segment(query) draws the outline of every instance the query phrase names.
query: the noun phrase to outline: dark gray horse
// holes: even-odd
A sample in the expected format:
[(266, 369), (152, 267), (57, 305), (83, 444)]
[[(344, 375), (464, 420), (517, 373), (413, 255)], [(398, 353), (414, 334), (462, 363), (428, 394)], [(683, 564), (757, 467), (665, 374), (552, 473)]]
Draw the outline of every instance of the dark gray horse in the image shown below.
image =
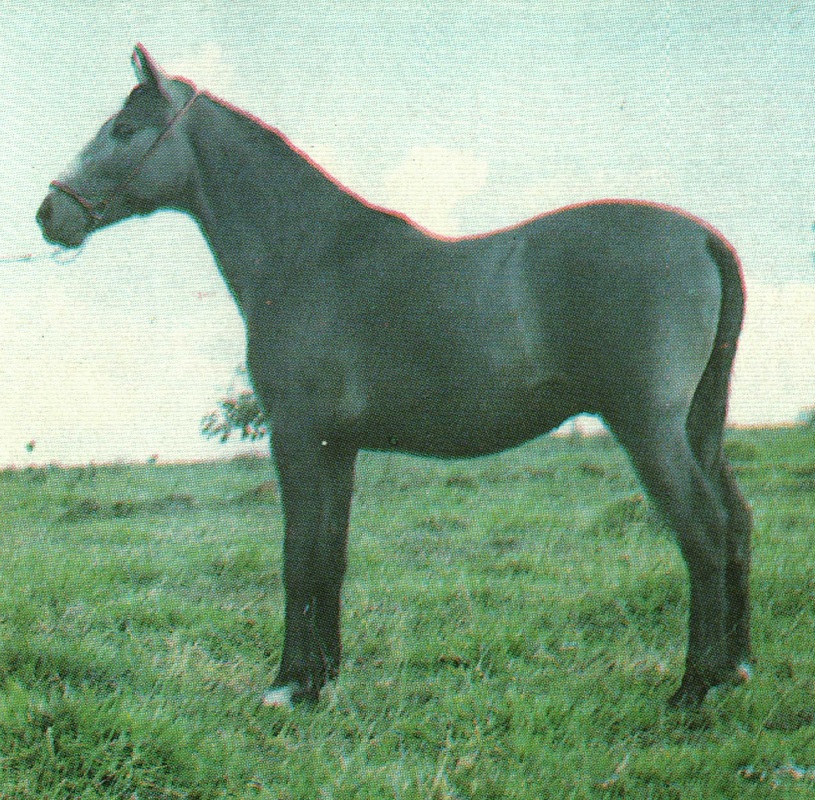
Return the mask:
[(281, 664), (267, 704), (316, 699), (324, 682), (336, 675), (340, 661), (340, 602), (355, 457), (360, 448), (454, 458), (501, 452), (542, 434), (578, 412), (599, 413), (628, 452), (644, 486), (677, 535), (690, 575), (689, 638), (685, 674), (672, 702), (695, 704), (715, 685), (745, 676), (750, 647), (748, 587), (750, 511), (735, 484), (721, 447), (730, 373), (743, 315), (744, 293), (739, 263), (731, 247), (713, 229), (681, 212), (641, 202), (607, 201), (571, 207), (490, 235), (449, 240), (427, 234), (403, 216), (373, 207), (332, 180), (275, 130), (182, 81), (167, 79), (139, 46), (133, 56), (140, 83), (81, 154), (74, 170), (53, 184), (36, 217), (48, 241), (75, 248), (95, 229), (164, 207), (187, 212), (197, 221), (246, 320), (251, 381), (272, 425), (273, 453), (279, 473), (285, 517), (285, 636)]

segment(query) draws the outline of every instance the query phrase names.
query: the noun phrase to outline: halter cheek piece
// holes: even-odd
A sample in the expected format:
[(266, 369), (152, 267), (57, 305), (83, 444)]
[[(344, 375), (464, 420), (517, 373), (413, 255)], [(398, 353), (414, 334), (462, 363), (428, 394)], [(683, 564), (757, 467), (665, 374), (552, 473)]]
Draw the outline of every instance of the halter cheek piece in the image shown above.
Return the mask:
[(99, 201), (95, 203), (89, 200), (63, 181), (55, 180), (50, 183), (51, 187), (69, 196), (82, 207), (96, 226), (102, 221), (107, 208), (127, 187), (135, 178), (143, 168), (149, 158), (155, 151), (171, 134), (175, 126), (187, 112), (202, 92), (196, 91), (186, 103), (172, 118), (165, 129), (149, 147), (140, 161), (123, 180)]

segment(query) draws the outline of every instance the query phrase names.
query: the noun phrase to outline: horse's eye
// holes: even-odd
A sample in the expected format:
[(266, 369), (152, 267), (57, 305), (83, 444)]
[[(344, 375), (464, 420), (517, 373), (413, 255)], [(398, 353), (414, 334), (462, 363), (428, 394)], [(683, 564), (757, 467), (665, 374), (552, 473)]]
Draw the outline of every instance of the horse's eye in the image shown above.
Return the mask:
[(114, 125), (112, 131), (112, 136), (117, 139), (122, 140), (127, 140), (135, 134), (137, 129), (133, 123), (125, 120), (118, 120)]

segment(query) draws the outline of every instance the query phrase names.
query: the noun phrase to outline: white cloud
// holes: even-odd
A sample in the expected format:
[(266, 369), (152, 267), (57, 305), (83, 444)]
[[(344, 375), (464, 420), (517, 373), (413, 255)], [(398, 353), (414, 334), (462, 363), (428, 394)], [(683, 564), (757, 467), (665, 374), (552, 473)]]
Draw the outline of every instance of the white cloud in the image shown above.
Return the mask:
[(214, 42), (204, 42), (193, 55), (161, 65), (163, 70), (169, 75), (183, 77), (193, 81), (199, 89), (205, 89), (220, 97), (227, 99), (234, 88), (236, 82), (234, 69), (225, 58), (220, 45)]
[(792, 421), (802, 408), (815, 404), (815, 372), (812, 367), (815, 357), (815, 285), (806, 283), (768, 284), (754, 283), (747, 286), (747, 313), (734, 372), (730, 410), (730, 421), (740, 424), (776, 423)]
[(404, 161), (384, 178), (385, 205), (407, 215), (418, 224), (436, 233), (446, 235), (456, 235), (461, 232), (455, 215), (456, 209), (464, 199), (478, 193), (486, 184), (488, 169), (487, 162), (470, 151), (455, 150), (437, 146), (413, 147)]

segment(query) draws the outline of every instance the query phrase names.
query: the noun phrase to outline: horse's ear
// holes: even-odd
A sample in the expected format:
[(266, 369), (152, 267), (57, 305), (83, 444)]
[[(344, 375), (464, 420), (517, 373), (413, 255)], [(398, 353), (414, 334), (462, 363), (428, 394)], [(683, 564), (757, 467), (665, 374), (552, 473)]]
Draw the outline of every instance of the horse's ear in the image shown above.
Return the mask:
[(135, 47), (132, 56), (132, 62), (139, 83), (154, 87), (163, 95), (169, 98), (169, 93), (165, 86), (165, 80), (162, 72), (158, 66), (153, 60), (143, 45), (139, 43)]

